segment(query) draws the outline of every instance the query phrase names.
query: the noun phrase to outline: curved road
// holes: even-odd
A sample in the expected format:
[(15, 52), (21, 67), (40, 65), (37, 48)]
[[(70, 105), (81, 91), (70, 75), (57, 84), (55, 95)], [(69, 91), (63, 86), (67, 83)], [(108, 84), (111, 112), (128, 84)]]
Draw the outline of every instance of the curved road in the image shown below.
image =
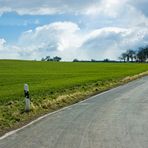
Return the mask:
[(148, 77), (144, 77), (140, 79), (127, 84), (90, 98), (89, 99), (71, 106), (60, 111), (54, 113), (47, 116), (43, 119), (20, 130), (9, 135), (10, 136), (1, 137), (0, 144), (0, 148), (148, 148)]

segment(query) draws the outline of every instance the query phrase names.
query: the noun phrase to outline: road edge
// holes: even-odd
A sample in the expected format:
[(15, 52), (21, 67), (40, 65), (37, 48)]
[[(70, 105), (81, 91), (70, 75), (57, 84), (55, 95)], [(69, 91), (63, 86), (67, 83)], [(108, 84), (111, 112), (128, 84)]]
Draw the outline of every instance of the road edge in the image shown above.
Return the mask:
[(51, 115), (55, 114), (64, 110), (73, 106), (77, 105), (77, 103), (81, 103), (86, 101), (89, 100), (90, 100), (96, 97), (114, 90), (115, 89), (124, 85), (127, 85), (128, 83), (141, 78), (148, 75), (148, 71), (132, 76), (128, 76), (124, 78), (118, 83), (112, 87), (105, 90), (102, 91), (104, 92), (98, 92), (97, 94), (93, 94), (83, 100), (80, 100), (79, 102), (69, 105), (65, 107), (63, 107), (55, 111), (47, 113), (48, 114), (43, 115), (28, 123), (19, 128), (8, 132), (1, 136), (0, 135), (0, 140), (2, 140), (26, 128), (29, 126), (30, 126), (35, 123), (36, 123), (45, 118)]

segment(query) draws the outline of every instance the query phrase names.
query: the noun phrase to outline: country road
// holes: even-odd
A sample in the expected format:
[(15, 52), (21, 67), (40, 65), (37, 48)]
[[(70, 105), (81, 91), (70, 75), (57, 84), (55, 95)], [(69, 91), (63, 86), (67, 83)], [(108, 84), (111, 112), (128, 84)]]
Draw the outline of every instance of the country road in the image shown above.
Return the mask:
[(148, 77), (144, 77), (140, 79), (118, 87), (104, 93), (97, 95), (86, 100), (54, 113), (47, 116), (41, 120), (7, 136), (1, 138), (0, 143), (0, 148), (148, 148)]

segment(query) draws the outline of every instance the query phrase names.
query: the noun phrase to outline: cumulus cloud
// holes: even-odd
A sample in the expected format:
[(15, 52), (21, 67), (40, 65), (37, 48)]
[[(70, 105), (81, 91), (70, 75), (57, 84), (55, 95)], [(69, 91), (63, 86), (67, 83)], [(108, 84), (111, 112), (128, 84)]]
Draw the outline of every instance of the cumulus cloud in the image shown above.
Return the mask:
[(5, 42), (6, 43), (5, 39), (1, 38), (0, 39), (0, 50), (3, 50), (4, 46)]
[(106, 27), (108, 28), (103, 28), (92, 31), (89, 35), (87, 39), (83, 44), (84, 45), (80, 48), (82, 49), (85, 49), (85, 53), (89, 54), (88, 55), (88, 57), (94, 57), (100, 59), (108, 58), (116, 60), (122, 52), (124, 52), (129, 48), (133, 49), (137, 49), (138, 47), (143, 46), (148, 44), (147, 35), (148, 35), (148, 31), (146, 28), (141, 30), (140, 28), (131, 28), (133, 29), (126, 28), (128, 29), (123, 28), (111, 27)]
[(85, 32), (76, 24), (71, 22), (58, 22), (38, 27), (34, 30), (30, 30), (23, 33), (21, 37), (17, 46), (21, 49), (18, 53), (21, 57), (29, 59), (45, 57), (44, 56), (48, 55), (53, 56), (57, 55), (62, 57), (65, 60), (71, 60), (75, 58), (84, 59), (88, 59), (88, 60), (93, 58), (97, 59), (101, 59), (108, 58), (116, 60), (121, 53), (129, 48), (133, 48), (135, 49), (141, 46), (148, 44), (147, 37), (148, 39), (148, 31), (146, 27), (142, 29), (138, 27), (131, 28), (111, 27), (106, 27)]
[(145, 16), (148, 16), (148, 11), (147, 7), (148, 5), (148, 1), (146, 0), (131, 0), (127, 1), (128, 4), (133, 6), (134, 7), (138, 10), (142, 12)]
[(80, 29), (77, 24), (70, 22), (55, 22), (57, 23), (53, 23), (46, 25), (38, 27), (34, 30), (30, 30), (23, 33), (20, 38), (18, 44), (19, 47), (22, 47), (23, 50), (24, 48), (23, 52), (20, 52), (25, 56), (34, 56), (43, 55), (54, 54), (66, 54), (66, 52), (71, 52), (75, 49), (79, 48), (81, 46), (83, 38), (82, 38), (80, 33)]
[(123, 1), (115, 0), (82, 0), (78, 2), (73, 0), (58, 0), (54, 1), (44, 0), (31, 0), (27, 1), (23, 0), (15, 1), (17, 0), (0, 0), (0, 14), (6, 12), (10, 12), (14, 11), (21, 15), (27, 14), (28, 15), (46, 15), (63, 14), (67, 13), (72, 17), (76, 15), (80, 22), (75, 21), (75, 22), (66, 21), (66, 19), (62, 22), (60, 21), (36, 27), (35, 29), (29, 30), (22, 33), (15, 45), (10, 45), (3, 39), (0, 40), (0, 50), (8, 50), (8, 48), (12, 48), (11, 52), (15, 50), (15, 56), (26, 59), (32, 59), (37, 58), (39, 59), (47, 55), (54, 56), (61, 56), (65, 60), (72, 60), (73, 58), (86, 59), (92, 59), (90, 58), (101, 59), (108, 58), (113, 59), (117, 59), (121, 52), (125, 51), (129, 48), (135, 49), (141, 46), (148, 44), (148, 10), (146, 7), (148, 4), (148, 0), (121, 0)]
[(0, 58), (3, 59), (19, 59), (20, 57), (19, 53), (20, 49), (19, 47), (11, 45), (8, 45), (5, 39), (1, 38), (0, 39)]
[(112, 17), (118, 17), (116, 16), (120, 15), (121, 9), (123, 9), (124, 6), (125, 8), (126, 2), (125, 0), (120, 1), (118, 0), (101, 0), (98, 4), (97, 0), (96, 3), (93, 3), (87, 7), (85, 7), (85, 11), (83, 13), (87, 15), (93, 16), (94, 14), (94, 16), (101, 15)]
[(68, 13), (77, 14), (96, 15), (103, 15), (111, 17), (115, 17), (119, 16), (122, 12), (123, 11), (128, 11), (131, 9), (135, 9), (140, 12), (144, 15), (148, 16), (147, 4), (148, 6), (148, 1), (146, 0), (121, 0), (123, 1), (115, 0), (92, 0), (94, 1), (86, 0), (77, 1), (71, 0), (58, 0), (54, 1), (48, 0), (25, 0), (0, 0), (0, 14), (4, 13), (5, 12), (16, 12), (21, 15), (26, 15), (24, 14), (33, 15), (46, 15), (59, 14)]
[[(0, 12), (7, 12), (14, 11), (21, 15), (27, 14), (32, 15), (49, 15), (57, 13), (61, 13), (79, 11), (82, 9), (83, 9), (89, 5), (91, 5), (92, 2), (89, 0), (73, 1), (75, 0), (58, 0), (54, 1), (46, 0), (31, 0), (27, 1), (23, 0), (16, 1), (18, 0), (1, 0), (0, 3), (1, 3), (0, 8)], [(99, 0), (95, 1), (93, 2), (98, 2)]]

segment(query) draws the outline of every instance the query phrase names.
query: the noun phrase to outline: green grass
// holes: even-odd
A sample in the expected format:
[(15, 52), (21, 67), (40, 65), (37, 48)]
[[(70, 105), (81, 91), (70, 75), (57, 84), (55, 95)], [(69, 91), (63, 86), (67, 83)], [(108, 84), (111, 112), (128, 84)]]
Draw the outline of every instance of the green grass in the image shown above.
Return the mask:
[[(27, 119), (26, 114), (20, 113), (24, 108), (24, 100), (23, 87), (25, 83), (29, 84), (30, 88), (30, 93), (32, 101), (34, 104), (34, 106), (40, 106), (38, 110), (42, 110), (42, 106), (41, 106), (45, 99), (51, 100), (55, 98), (61, 94), (74, 92), (72, 90), (79, 91), (83, 86), (83, 91), (87, 90), (87, 88), (91, 89), (90, 85), (97, 83), (100, 87), (108, 82), (118, 81), (127, 76), (131, 76), (148, 70), (148, 64), (122, 63), (85, 63), (55, 62), (48, 62), (26, 61), (4, 60), (0, 60), (0, 128), (3, 129), (10, 127), (13, 127), (14, 124), (22, 120), (21, 118)], [(32, 113), (34, 114), (38, 114), (38, 111)]]

